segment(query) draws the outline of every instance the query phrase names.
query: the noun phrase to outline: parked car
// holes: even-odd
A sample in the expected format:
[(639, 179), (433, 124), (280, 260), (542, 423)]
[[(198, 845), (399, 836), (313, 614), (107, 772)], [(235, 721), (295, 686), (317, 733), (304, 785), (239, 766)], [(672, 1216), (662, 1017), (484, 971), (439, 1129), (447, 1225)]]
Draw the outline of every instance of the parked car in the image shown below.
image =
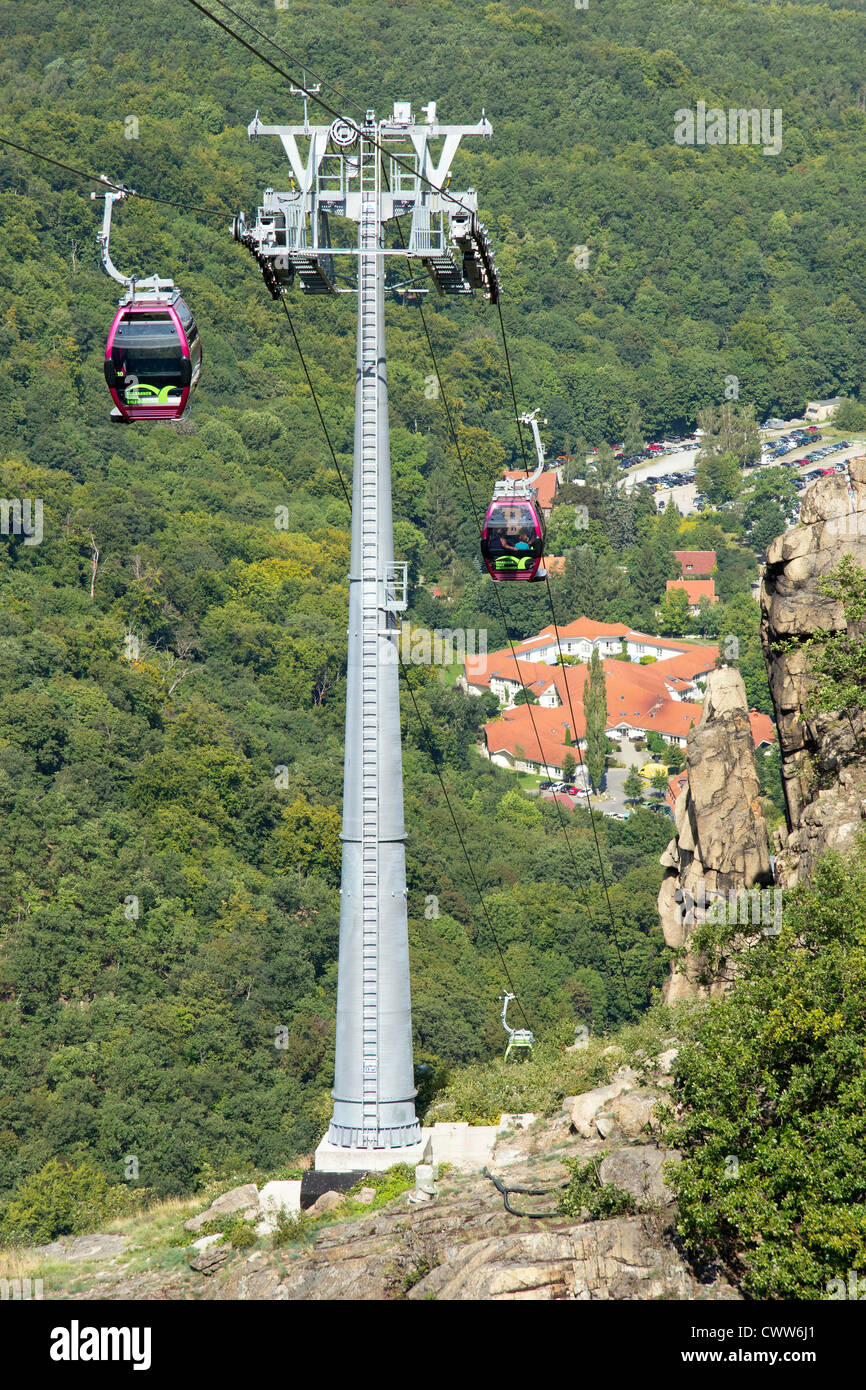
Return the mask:
[(550, 790), (554, 788), (555, 784), (550, 780), (543, 780), (539, 782), (539, 790)]

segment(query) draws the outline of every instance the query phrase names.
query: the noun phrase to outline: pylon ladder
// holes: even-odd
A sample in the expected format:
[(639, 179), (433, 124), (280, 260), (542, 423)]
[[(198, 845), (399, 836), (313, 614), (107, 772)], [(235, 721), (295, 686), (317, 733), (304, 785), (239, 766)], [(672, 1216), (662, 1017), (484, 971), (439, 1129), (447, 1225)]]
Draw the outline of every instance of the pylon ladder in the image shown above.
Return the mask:
[(362, 418), (361, 422), (362, 468), (362, 719), (362, 1132), (364, 1147), (374, 1147), (379, 1131), (379, 987), (378, 969), (379, 937), (379, 772), (378, 763), (380, 595), (378, 467), (379, 401), (377, 258), (379, 235), (378, 197), (376, 188), (365, 192), (362, 200), (359, 248), (359, 311), (361, 318)]

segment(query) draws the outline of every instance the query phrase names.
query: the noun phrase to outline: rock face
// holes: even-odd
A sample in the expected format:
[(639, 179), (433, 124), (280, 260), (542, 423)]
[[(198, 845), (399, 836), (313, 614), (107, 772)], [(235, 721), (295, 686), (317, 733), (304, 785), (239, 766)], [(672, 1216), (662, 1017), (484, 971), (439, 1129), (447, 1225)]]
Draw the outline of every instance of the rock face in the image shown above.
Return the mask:
[[(738, 671), (725, 667), (710, 673), (700, 723), (688, 734), (686, 754), (688, 781), (674, 805), (677, 833), (660, 859), (667, 872), (660, 889), (658, 904), (666, 944), (675, 948), (687, 947), (695, 927), (705, 920), (708, 905), (718, 896), (773, 883), (767, 828), (761, 809), (760, 790), (744, 683)], [(703, 961), (693, 954), (674, 970), (662, 990), (665, 1003), (719, 992), (728, 981), (724, 963), (721, 976), (709, 981), (704, 979)]]
[(777, 878), (782, 887), (792, 887), (801, 879), (809, 879), (818, 858), (829, 848), (846, 849), (866, 815), (866, 713), (808, 715), (810, 680), (804, 642), (818, 630), (839, 631), (846, 627), (842, 605), (819, 591), (818, 584), (833, 571), (847, 552), (859, 566), (866, 567), (866, 457), (849, 463), (850, 489), (844, 475), (821, 479), (805, 492), (799, 524), (770, 545), (761, 592), (763, 645), (779, 732), (789, 829), (776, 832)]

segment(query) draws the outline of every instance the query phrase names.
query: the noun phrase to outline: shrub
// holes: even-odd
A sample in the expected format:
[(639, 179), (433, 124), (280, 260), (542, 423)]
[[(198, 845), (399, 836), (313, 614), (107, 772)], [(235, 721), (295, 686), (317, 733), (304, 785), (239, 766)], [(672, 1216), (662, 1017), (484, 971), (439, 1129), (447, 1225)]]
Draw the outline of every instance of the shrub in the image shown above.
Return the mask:
[(664, 1125), (665, 1141), (683, 1151), (683, 1160), (667, 1179), (679, 1200), (679, 1229), (688, 1250), (705, 1261), (720, 1261), (751, 1297), (805, 1299), (826, 1296), (830, 1280), (866, 1268), (866, 1170), (862, 1157), (866, 1140), (866, 865), (861, 858), (828, 856), (818, 866), (810, 889), (797, 889), (787, 903), (779, 937), (762, 937), (744, 957), (741, 983), (696, 1019), (693, 1038), (682, 1046), (675, 1072), (676, 1116)]
[(140, 1209), (147, 1195), (144, 1189), (131, 1189), (124, 1184), (112, 1184), (101, 1171), (86, 1163), (76, 1166), (54, 1157), (42, 1169), (22, 1180), (7, 1201), (0, 1217), (0, 1240), (4, 1245), (47, 1242), (64, 1235), (74, 1235), (92, 1230), (107, 1219)]
[(559, 1192), (557, 1200), (559, 1210), (564, 1214), (576, 1219), (603, 1219), (635, 1212), (635, 1201), (629, 1192), (612, 1184), (601, 1182), (599, 1170), (604, 1154), (600, 1154), (583, 1164), (579, 1159), (573, 1160), (565, 1159), (564, 1163), (571, 1175), (568, 1185)]

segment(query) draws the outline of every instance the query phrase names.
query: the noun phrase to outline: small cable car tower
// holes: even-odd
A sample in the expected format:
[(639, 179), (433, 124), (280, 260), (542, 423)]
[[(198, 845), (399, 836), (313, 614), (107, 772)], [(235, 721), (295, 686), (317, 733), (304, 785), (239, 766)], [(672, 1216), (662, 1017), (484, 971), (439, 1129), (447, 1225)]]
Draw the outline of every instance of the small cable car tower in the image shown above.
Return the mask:
[[(416, 123), (409, 103), (397, 102), (389, 118), (378, 120), (371, 110), (359, 124), (339, 119), (330, 126), (249, 124), (249, 137), (277, 136), (292, 169), (289, 191), (266, 190), (254, 226), (237, 216), (233, 236), (254, 254), (273, 297), (280, 298), (297, 278), (305, 294), (357, 293), (358, 302), (347, 692), (342, 833), (341, 903), (334, 1106), (329, 1132), (316, 1153), (318, 1170), (368, 1170), (419, 1156), (421, 1134), (414, 1103), (399, 691), (398, 614), (407, 607), (407, 565), (394, 561), (384, 307), (388, 258), (420, 260), (425, 270), (387, 288), (397, 290), (408, 284), (414, 293), (470, 295), (479, 290), (494, 303), (499, 287), (488, 238), (478, 219), (476, 192), (444, 193), (453, 159), (463, 135), (492, 135), (484, 115), (476, 126), (440, 125), (434, 101), (422, 110), (426, 121)], [(412, 219), (408, 244), (389, 244), (388, 226), (398, 214)], [(337, 271), (349, 257), (356, 278)]]

